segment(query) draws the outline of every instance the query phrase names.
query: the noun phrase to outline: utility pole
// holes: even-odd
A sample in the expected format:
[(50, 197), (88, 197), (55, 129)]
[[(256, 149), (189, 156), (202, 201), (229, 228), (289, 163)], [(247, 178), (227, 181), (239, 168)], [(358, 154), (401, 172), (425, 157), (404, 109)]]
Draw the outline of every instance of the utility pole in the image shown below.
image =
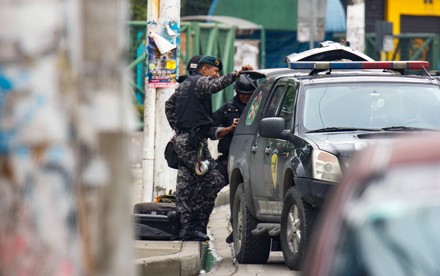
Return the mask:
[[(156, 192), (162, 193), (167, 193), (171, 190), (175, 191), (177, 171), (168, 167), (163, 155), (166, 144), (172, 136), (172, 131), (169, 125), (164, 112), (165, 102), (176, 89), (176, 84), (174, 83), (164, 87), (151, 88), (147, 79), (145, 88), (146, 94), (144, 106), (144, 144), (142, 168), (143, 172), (143, 201), (147, 202), (151, 202), (157, 194)], [(160, 25), (170, 22), (177, 22), (180, 27), (180, 0), (148, 0), (148, 7), (147, 22), (157, 22)], [(177, 62), (178, 67), (178, 54), (180, 49), (180, 45), (176, 45)], [(147, 23), (147, 34), (149, 31), (149, 24)], [(149, 58), (147, 55), (147, 63)]]
[(348, 2), (347, 11), (347, 17), (346, 40), (350, 42), (350, 46), (354, 49), (363, 52), (365, 51), (365, 4), (364, 0), (352, 0)]
[(85, 0), (7, 1), (1, 0), (0, 5), (0, 120), (0, 275), (134, 275), (133, 256), (133, 235), (129, 192), (130, 182), (128, 133), (135, 120), (124, 75), (125, 69), (126, 32), (124, 28), (128, 13), (127, 0)]
[(309, 42), (309, 47), (310, 49), (314, 48), (315, 42), (318, 41), (323, 41), (325, 36), (325, 20), (326, 14), (327, 0), (298, 0), (297, 12), (298, 14), (298, 21), (297, 40), (300, 42)]
[(311, 10), (310, 24), (309, 37), (310, 35), (309, 44), (309, 49), (313, 49), (314, 48), (315, 40), (315, 33), (316, 13), (315, 15), (316, 0), (311, 0), (311, 7), (310, 12)]

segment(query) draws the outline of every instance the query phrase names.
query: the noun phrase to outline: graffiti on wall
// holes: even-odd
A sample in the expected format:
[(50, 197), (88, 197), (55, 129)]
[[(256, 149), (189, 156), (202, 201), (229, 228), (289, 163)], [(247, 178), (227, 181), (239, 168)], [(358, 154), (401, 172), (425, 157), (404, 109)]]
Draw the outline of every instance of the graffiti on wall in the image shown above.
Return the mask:
[[(79, 235), (74, 188), (75, 161), (68, 130), (69, 124), (64, 106), (58, 101), (59, 89), (57, 81), (61, 72), (58, 61), (62, 25), (61, 6), (58, 1), (47, 1), (47, 6), (24, 1), (19, 3), (6, 2), (1, 5), (0, 14), (0, 25), (6, 26), (4, 20), (8, 20), (8, 32), (0, 32), (0, 38), (6, 50), (0, 55), (7, 55), (7, 62), (0, 64), (0, 275), (70, 275), (81, 274), (81, 252), (78, 245)], [(9, 13), (15, 16), (5, 16)]]

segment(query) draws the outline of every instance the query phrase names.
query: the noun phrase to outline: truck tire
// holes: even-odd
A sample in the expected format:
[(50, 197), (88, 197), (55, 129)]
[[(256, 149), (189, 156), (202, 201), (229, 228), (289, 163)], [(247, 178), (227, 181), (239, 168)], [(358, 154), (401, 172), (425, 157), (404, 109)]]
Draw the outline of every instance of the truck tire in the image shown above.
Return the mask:
[(234, 212), (232, 217), (234, 246), (236, 260), (240, 263), (245, 264), (265, 264), (270, 254), (271, 238), (267, 235), (262, 235), (254, 236), (251, 232), (256, 226), (258, 222), (251, 214), (248, 210), (243, 185), (243, 183), (240, 183), (235, 194), (232, 211)]
[(301, 268), (301, 264), (310, 242), (312, 229), (317, 215), (317, 210), (310, 205), (303, 201), (300, 193), (295, 187), (291, 187), (287, 192), (284, 200), (281, 221), (281, 231), (280, 233), (281, 245), (285, 262), (288, 267), (292, 270), (298, 270)]

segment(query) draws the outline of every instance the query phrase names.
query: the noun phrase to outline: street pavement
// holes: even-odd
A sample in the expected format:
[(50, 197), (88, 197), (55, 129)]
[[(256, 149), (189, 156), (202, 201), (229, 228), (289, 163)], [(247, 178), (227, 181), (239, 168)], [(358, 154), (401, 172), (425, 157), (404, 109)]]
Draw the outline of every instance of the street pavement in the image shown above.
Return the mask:
[[(216, 200), (214, 209), (208, 225), (208, 235), (211, 237), (209, 242), (183, 241), (168, 241), (134, 240), (135, 258), (134, 263), (137, 269), (137, 275), (179, 276), (206, 275), (222, 276), (225, 275), (272, 275), (277, 274), (277, 276), (288, 275), (300, 275), (299, 272), (290, 271), (284, 263), (281, 252), (272, 252), (267, 263), (263, 265), (252, 265), (240, 264), (235, 261), (234, 257), (232, 244), (228, 244), (224, 241), (231, 231), (231, 226), (229, 222), (230, 213), (229, 204), (229, 186), (225, 186), (219, 193)], [(132, 162), (131, 167), (133, 180), (132, 191), (132, 202), (133, 206), (142, 201), (142, 162), (141, 149), (143, 136), (141, 132), (132, 134), (131, 145)], [(206, 253), (207, 248), (211, 251), (215, 259), (213, 265), (208, 272), (203, 271), (202, 266), (206, 267), (202, 262), (202, 258)]]
[(215, 248), (215, 267), (218, 268), (218, 275), (232, 275), (236, 269), (233, 262), (231, 248), (225, 241), (230, 232), (229, 215), (229, 191), (227, 186), (218, 195), (215, 204), (215, 208), (211, 216), (208, 226), (208, 233), (211, 240), (205, 243), (190, 241), (162, 241), (140, 240), (135, 240), (135, 264), (139, 275), (171, 275), (180, 275), (182, 276), (201, 275), (205, 274), (202, 268), (201, 256), (203, 248)]
[(280, 276), (289, 275), (300, 276), (302, 272), (292, 271), (286, 266), (281, 252), (271, 252), (268, 262), (265, 264), (240, 264), (234, 259), (233, 244), (228, 244), (224, 241), (232, 230), (229, 221), (230, 214), (229, 199), (229, 190), (226, 186), (220, 193), (217, 200), (217, 204), (210, 218), (208, 229), (211, 240), (209, 241), (210, 246), (217, 258), (216, 263), (208, 273), (200, 273), (200, 275), (227, 276), (232, 275), (236, 276), (247, 275), (256, 275), (260, 276), (269, 275), (275, 275)]
[[(290, 271), (284, 263), (284, 260), (281, 252), (272, 252), (267, 263), (263, 265), (241, 264), (235, 261), (233, 251), (233, 245), (225, 242), (226, 238), (232, 230), (229, 221), (230, 214), (229, 199), (229, 187), (227, 186), (220, 191), (217, 198), (215, 207), (209, 221), (208, 228), (208, 234), (210, 237), (210, 241), (204, 243), (191, 241), (136, 241), (135, 246), (137, 259), (134, 261), (138, 270), (138, 275), (158, 275), (162, 276), (175, 275), (187, 276), (198, 275), (211, 275), (215, 276), (238, 275), (272, 275), (277, 274), (277, 276), (290, 275), (294, 275), (298, 276), (302, 273), (295, 271)], [(208, 247), (215, 259), (213, 266), (207, 272), (203, 271), (201, 258), (204, 253), (205, 255)]]

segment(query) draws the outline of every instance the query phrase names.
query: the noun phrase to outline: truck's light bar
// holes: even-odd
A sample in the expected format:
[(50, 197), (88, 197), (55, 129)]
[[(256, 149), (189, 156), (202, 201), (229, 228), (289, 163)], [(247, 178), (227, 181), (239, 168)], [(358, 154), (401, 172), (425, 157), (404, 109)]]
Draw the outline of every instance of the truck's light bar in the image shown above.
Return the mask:
[(301, 61), (299, 62), (293, 62), (289, 63), (289, 69), (313, 69), (317, 70), (340, 69), (388, 69), (392, 70), (415, 69), (429, 69), (429, 61), (376, 61), (372, 62), (362, 61), (363, 62), (349, 61), (348, 62), (342, 61), (323, 62), (315, 61)]

